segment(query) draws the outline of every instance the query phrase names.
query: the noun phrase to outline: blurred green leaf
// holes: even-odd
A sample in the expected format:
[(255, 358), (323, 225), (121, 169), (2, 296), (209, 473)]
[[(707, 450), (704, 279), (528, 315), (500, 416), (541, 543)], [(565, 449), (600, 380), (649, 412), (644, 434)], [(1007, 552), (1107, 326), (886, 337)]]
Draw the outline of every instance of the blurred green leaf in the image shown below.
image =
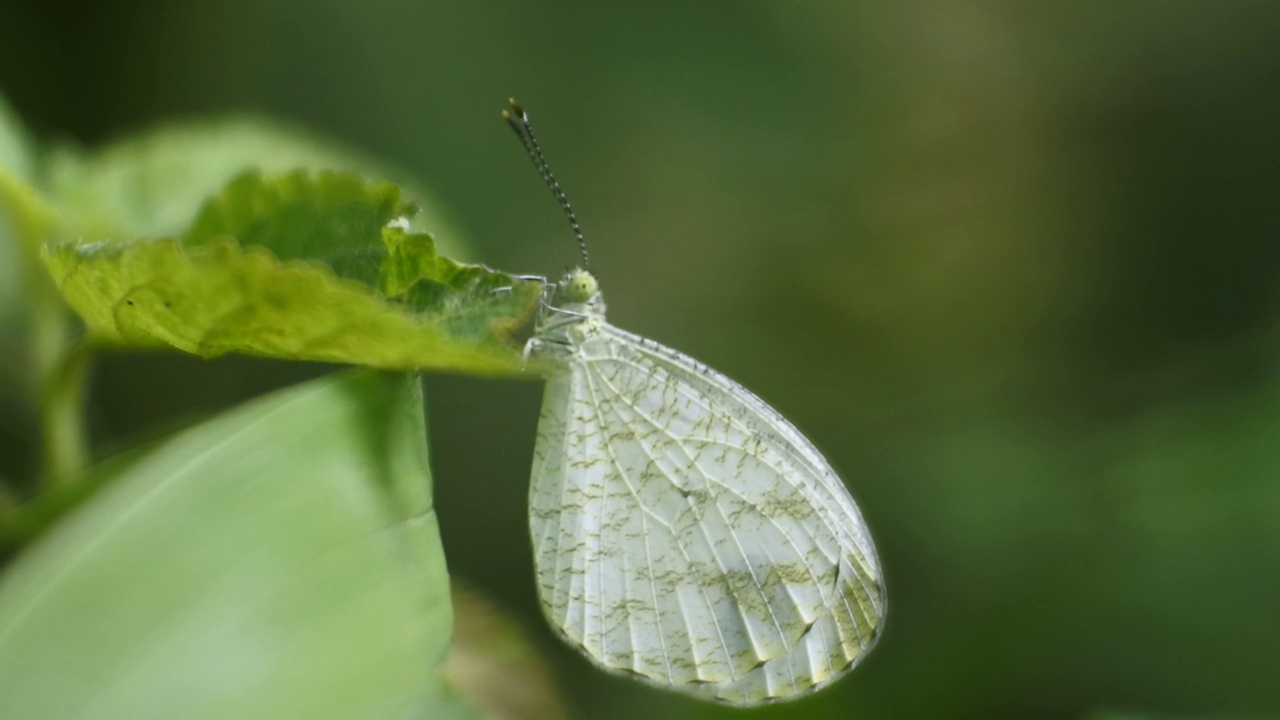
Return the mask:
[(239, 177), (207, 204), (183, 239), (50, 244), (44, 258), (66, 298), (88, 323), (90, 330), (105, 341), (141, 345), (165, 344), (206, 357), (237, 352), (280, 358), (349, 363), (388, 369), (441, 369), (483, 374), (520, 372), (521, 359), (507, 337), (531, 313), (541, 287), (480, 266), (464, 265), (437, 255), (431, 236), (403, 230), (416, 208), (402, 199), (397, 186), (343, 173), (296, 172), (268, 178), (254, 172)]
[(0, 163), (0, 242), (17, 249), (17, 254), (21, 254), (26, 248), (34, 257), (36, 245), (44, 239), (56, 223), (56, 212), (29, 182), (19, 174), (12, 172)]
[(420, 717), (430, 720), (507, 720), (483, 714), (478, 708), (449, 685), (447, 681), (442, 683), (420, 713), (410, 715), (415, 718)]
[(0, 718), (334, 718), (426, 716), (442, 690), (438, 675), (452, 633), (447, 578), (431, 498), (422, 399), (416, 377), (352, 371), (277, 393), (178, 434), (124, 469), (97, 495), (17, 561), (0, 581)]
[(0, 327), (9, 325), (21, 306), (24, 281), (24, 269), (38, 267), (35, 248), (53, 223), (54, 214), (32, 187), (0, 164)]
[(132, 464), (146, 458), (157, 443), (128, 448), (106, 458), (97, 464), (83, 471), (74, 483), (49, 489), (29, 497), (9, 507), (0, 507), (0, 567), (49, 530), (55, 523), (91, 498), (113, 478), (126, 474)]
[(455, 578), (452, 584), (453, 606), (455, 610), (455, 637), (443, 670), (447, 684), (483, 711), (483, 716), (492, 720), (563, 720), (568, 714), (560, 697), (547, 658), (504, 607)]
[(452, 256), (461, 256), (460, 236), (429, 192), (419, 187), (404, 172), (356, 151), (287, 123), (250, 116), (167, 124), (119, 141), (91, 154), (70, 146), (56, 147), (47, 160), (47, 194), (65, 211), (68, 236), (94, 239), (178, 236), (187, 229), (204, 203), (232, 179), (250, 169), (273, 174), (301, 168), (343, 170), (394, 181), (405, 189), (406, 195), (426, 210), (422, 223), (411, 228), (416, 231), (431, 230), (436, 237), (448, 239), (445, 249)]
[(30, 181), (34, 173), (35, 165), (34, 146), (27, 131), (12, 108), (2, 95), (0, 95), (0, 169), (19, 179)]

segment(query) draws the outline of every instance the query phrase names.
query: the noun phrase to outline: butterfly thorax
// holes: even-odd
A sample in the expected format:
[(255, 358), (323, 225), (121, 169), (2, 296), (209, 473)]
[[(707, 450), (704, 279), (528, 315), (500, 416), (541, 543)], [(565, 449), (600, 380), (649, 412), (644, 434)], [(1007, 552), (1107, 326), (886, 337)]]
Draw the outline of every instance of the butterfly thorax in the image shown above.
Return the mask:
[(526, 347), (526, 356), (535, 355), (552, 361), (566, 359), (587, 339), (596, 334), (605, 320), (605, 304), (597, 282), (593, 275), (583, 269), (575, 269), (566, 273), (560, 282), (549, 286), (536, 322), (533, 336)]

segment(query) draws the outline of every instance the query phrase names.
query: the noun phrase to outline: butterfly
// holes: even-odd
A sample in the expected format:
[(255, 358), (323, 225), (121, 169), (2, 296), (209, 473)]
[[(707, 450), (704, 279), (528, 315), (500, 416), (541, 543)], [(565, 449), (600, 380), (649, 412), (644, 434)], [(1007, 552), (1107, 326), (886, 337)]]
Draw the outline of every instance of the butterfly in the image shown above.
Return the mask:
[(796, 697), (821, 687), (853, 668), (873, 647), (882, 631), (886, 602), (882, 572), (869, 531), (845, 485), (814, 445), (772, 407), (738, 383), (684, 354), (609, 324), (599, 283), (590, 271), (577, 219), (546, 164), (523, 109), (513, 101), (505, 115), (570, 218), (582, 250), (584, 267), (568, 271), (558, 283), (545, 282), (544, 300), (525, 353), (546, 375), (529, 491), (530, 526), (538, 592), (545, 615), (562, 636), (605, 670), (633, 675), (649, 683), (731, 704), (747, 705)]

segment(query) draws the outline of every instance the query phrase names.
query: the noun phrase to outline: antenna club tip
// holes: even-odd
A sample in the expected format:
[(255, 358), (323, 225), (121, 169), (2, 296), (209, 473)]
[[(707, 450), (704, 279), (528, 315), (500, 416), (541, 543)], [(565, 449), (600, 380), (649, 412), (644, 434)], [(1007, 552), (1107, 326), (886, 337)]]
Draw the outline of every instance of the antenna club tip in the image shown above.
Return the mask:
[(523, 141), (524, 135), (520, 120), (510, 112), (505, 109), (501, 111), (501, 116), (506, 123)]
[(514, 111), (516, 115), (522, 118), (526, 116), (526, 113), (522, 106), (513, 98), (509, 98), (508, 101), (510, 108)]

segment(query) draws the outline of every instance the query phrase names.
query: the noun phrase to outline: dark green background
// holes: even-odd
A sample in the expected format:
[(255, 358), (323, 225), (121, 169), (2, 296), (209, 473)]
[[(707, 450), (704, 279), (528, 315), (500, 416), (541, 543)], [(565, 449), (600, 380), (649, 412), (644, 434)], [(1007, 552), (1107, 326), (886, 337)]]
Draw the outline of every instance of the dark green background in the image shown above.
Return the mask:
[[(437, 191), (472, 242), (473, 258), (513, 272), (555, 274), (577, 259), (566, 225), (497, 112), (512, 94), (529, 107), (552, 164), (577, 207), (615, 323), (690, 353), (750, 386), (808, 432), (846, 478), (873, 529), (887, 575), (891, 610), (882, 644), (852, 676), (811, 699), (760, 711), (759, 717), (953, 718), (1072, 718), (1108, 708), (1175, 718), (1280, 716), (1280, 359), (1280, 5), (1270, 2), (743, 2), (693, 3), (286, 1), (67, 3), (0, 2), (0, 89), (42, 138), (98, 143), (164, 119), (250, 109), (287, 117), (404, 165)], [(507, 607), (542, 644), (569, 705), (579, 717), (698, 718), (731, 713), (600, 674), (555, 640), (536, 609), (524, 503), (540, 392), (539, 385), (430, 376), (427, 387), (440, 519), (452, 571)], [(95, 447), (103, 454), (319, 369), (288, 364), (150, 355), (109, 358), (97, 367), (91, 400)], [(9, 388), (0, 397), (0, 475), (21, 479), (35, 464), (32, 410)]]

